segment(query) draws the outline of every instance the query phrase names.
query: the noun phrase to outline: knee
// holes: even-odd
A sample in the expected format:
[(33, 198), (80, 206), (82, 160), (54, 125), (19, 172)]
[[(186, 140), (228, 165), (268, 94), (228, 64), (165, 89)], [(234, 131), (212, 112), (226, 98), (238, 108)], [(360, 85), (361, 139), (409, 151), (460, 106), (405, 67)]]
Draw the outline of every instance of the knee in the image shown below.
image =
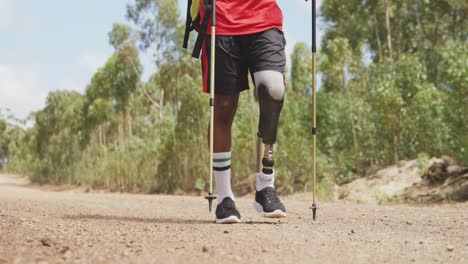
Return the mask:
[(230, 125), (232, 122), (236, 113), (238, 104), (237, 100), (233, 100), (230, 98), (224, 98), (220, 96), (219, 98), (215, 98), (215, 118), (217, 123), (219, 124), (226, 125)]
[[(273, 99), (279, 101), (283, 100), (285, 91), (284, 77), (282, 73), (273, 71), (262, 71), (254, 74), (255, 84), (259, 92), (268, 92), (269, 96)], [(266, 91), (259, 91), (263, 89)]]
[(280, 101), (284, 99), (285, 86), (283, 82), (278, 83), (276, 82), (274, 83), (270, 83), (264, 86), (266, 87), (268, 91), (270, 96), (275, 100)]

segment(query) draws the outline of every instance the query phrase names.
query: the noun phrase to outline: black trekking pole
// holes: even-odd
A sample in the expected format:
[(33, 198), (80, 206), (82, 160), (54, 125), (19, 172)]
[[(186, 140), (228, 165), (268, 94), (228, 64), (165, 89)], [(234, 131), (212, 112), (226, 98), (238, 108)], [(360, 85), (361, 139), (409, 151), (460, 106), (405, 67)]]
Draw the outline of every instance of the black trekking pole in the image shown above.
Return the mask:
[(210, 65), (210, 102), (209, 100), (211, 110), (210, 131), (210, 177), (209, 192), (205, 199), (207, 199), (209, 203), (209, 213), (212, 209), (212, 204), (216, 197), (213, 193), (213, 163), (214, 141), (214, 114), (215, 82), (215, 54), (216, 22), (216, 0), (212, 0), (212, 4), (211, 8), (212, 14), (211, 39), (211, 43), (210, 58), (211, 56)]
[(316, 110), (316, 51), (317, 53), (316, 44), (316, 0), (312, 0), (312, 77), (313, 99), (313, 126), (312, 130), (313, 142), (313, 183), (312, 181), (313, 187), (313, 202), (311, 207), (313, 214), (313, 220), (316, 221), (316, 212), (318, 208), (316, 201), (316, 164), (317, 166), (316, 157), (316, 139), (317, 133)]

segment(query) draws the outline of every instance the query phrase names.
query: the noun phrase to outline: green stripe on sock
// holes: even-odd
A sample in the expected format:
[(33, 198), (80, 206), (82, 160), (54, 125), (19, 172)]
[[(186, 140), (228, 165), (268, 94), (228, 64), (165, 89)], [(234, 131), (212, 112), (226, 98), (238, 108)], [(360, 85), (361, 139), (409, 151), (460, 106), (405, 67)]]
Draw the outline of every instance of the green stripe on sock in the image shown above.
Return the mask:
[(231, 160), (231, 159), (229, 156), (228, 158), (214, 159), (213, 158), (213, 162), (225, 162)]

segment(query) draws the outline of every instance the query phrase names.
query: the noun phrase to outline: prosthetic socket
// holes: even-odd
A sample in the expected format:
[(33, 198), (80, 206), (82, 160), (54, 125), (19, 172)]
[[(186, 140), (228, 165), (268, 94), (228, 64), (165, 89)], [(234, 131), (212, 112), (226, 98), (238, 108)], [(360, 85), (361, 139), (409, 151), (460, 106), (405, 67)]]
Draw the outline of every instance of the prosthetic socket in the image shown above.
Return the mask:
[(257, 87), (260, 110), (259, 133), (259, 137), (261, 137), (264, 145), (264, 152), (262, 162), (263, 167), (262, 172), (266, 174), (272, 174), (273, 172), (274, 161), (273, 156), (273, 145), (276, 143), (278, 126), (280, 114), (283, 106), (285, 85), (284, 84), (283, 74), (275, 71), (262, 71), (254, 74), (254, 79)]

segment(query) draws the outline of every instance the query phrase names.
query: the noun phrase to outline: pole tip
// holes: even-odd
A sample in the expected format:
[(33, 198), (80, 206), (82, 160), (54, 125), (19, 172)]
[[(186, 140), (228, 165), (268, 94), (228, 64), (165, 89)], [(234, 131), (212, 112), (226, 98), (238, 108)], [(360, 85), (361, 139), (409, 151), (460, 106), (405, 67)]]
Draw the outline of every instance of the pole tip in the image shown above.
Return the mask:
[(316, 212), (318, 208), (316, 204), (314, 202), (310, 208), (311, 210), (312, 208), (313, 217), (313, 221), (317, 220), (316, 219)]
[(210, 214), (212, 210), (212, 205), (213, 201), (211, 200), (209, 200), (209, 210)]
[(205, 199), (207, 199), (209, 203), (209, 211), (211, 214), (212, 209), (213, 199), (214, 201), (217, 197), (211, 193), (209, 193), (208, 196), (205, 197)]

